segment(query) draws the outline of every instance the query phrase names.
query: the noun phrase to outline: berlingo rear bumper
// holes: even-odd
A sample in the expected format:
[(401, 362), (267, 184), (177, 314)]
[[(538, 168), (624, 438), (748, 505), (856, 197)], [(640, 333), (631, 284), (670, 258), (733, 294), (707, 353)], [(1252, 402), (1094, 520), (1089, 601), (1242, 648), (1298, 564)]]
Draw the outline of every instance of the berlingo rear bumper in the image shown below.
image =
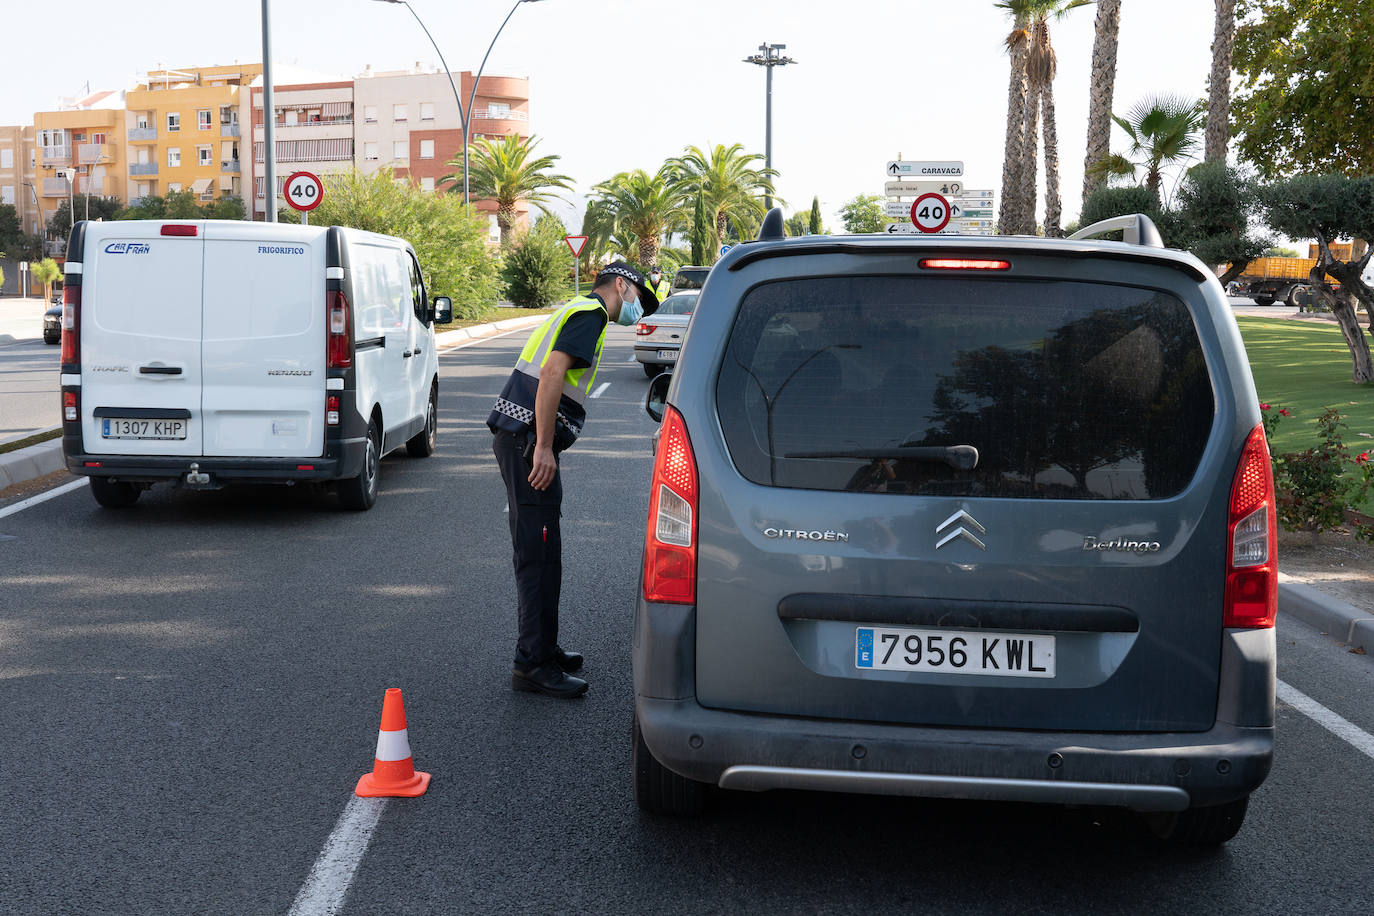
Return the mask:
[[(1225, 630), (1216, 721), (1210, 731), (1182, 733), (1091, 733), (914, 726), (739, 712), (703, 707), (694, 696), (695, 643), (692, 608), (646, 604), (640, 599), (634, 637), (635, 711), (645, 743), (657, 761), (685, 777), (727, 788), (758, 791), (781, 788), (970, 799), (1118, 806), (1144, 811), (1174, 811), (1224, 803), (1250, 794), (1268, 775), (1273, 754), (1274, 630)], [(1260, 719), (1239, 724), (1245, 710)]]

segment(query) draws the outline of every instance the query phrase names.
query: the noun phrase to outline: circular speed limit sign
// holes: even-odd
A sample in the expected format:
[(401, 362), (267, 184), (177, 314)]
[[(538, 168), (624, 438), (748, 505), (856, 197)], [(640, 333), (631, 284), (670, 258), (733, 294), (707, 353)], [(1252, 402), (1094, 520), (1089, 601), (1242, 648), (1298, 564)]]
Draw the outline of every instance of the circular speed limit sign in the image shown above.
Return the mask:
[(914, 201), (911, 208), (911, 221), (922, 233), (937, 233), (946, 227), (950, 220), (950, 207), (946, 198), (937, 193), (932, 192), (923, 194)]
[(310, 211), (319, 206), (322, 201), (324, 190), (320, 178), (314, 174), (303, 170), (290, 174), (284, 184), (283, 191), (289, 206), (299, 211)]

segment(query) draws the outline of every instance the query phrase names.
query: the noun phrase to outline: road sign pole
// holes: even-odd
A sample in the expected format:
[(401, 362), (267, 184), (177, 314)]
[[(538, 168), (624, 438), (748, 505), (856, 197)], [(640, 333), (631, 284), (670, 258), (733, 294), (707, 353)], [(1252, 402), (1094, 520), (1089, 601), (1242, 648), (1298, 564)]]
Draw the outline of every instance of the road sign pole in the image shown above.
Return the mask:
[(574, 270), (575, 292), (575, 297), (580, 295), (580, 256), (574, 254)]

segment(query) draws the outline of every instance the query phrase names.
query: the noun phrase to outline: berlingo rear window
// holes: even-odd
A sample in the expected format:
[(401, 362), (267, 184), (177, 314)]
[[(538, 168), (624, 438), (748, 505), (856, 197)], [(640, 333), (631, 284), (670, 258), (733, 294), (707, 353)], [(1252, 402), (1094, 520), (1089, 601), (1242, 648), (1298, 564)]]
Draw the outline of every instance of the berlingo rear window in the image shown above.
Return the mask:
[(745, 296), (733, 328), (716, 388), (718, 413), (732, 460), (743, 477), (758, 484), (831, 491), (1058, 499), (1160, 499), (1179, 494), (1196, 472), (1214, 419), (1214, 395), (1193, 320), (1182, 300), (1159, 290), (1081, 281), (944, 277), (838, 277), (772, 282), (754, 288)]

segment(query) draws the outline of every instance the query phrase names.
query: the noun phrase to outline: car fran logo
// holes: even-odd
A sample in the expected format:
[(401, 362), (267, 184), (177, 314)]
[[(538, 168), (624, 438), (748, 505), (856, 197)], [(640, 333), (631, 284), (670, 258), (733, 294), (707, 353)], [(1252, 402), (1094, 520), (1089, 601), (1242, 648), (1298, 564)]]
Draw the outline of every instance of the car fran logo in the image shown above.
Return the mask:
[(114, 242), (107, 245), (104, 249), (104, 253), (115, 254), (146, 254), (150, 253), (151, 248), (150, 244), (134, 242)]

